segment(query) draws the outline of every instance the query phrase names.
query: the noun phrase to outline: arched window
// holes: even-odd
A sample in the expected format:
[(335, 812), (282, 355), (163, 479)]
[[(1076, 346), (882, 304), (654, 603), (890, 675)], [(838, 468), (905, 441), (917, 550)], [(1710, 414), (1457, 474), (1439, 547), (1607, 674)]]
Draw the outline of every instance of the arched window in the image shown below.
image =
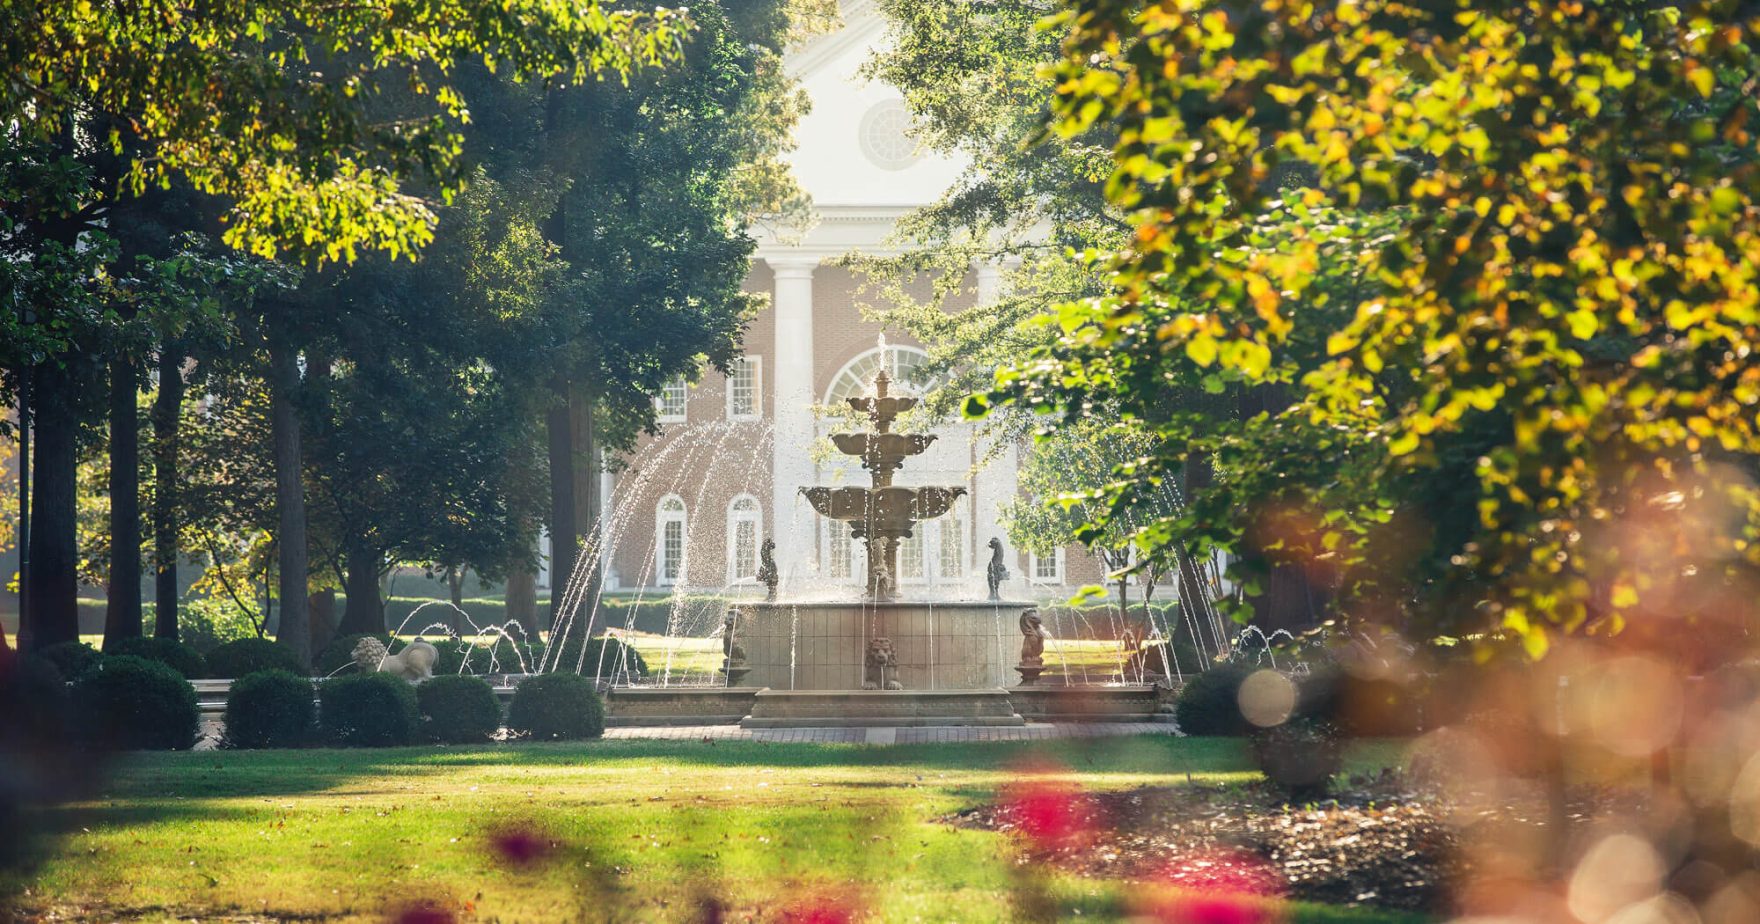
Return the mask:
[(938, 566), (937, 579), (944, 581), (955, 581), (965, 576), (967, 556), (966, 527), (963, 502), (956, 502), (944, 516), (934, 521), (938, 532)]
[(848, 580), (854, 577), (856, 572), (854, 559), (855, 543), (846, 524), (839, 522), (827, 523), (828, 537), (827, 557), (828, 563), (828, 576), (835, 580)]
[(910, 395), (922, 394), (932, 382), (922, 370), (930, 359), (924, 351), (911, 347), (889, 345), (883, 348), (872, 349), (858, 356), (845, 365), (832, 380), (824, 404), (841, 408), (846, 398), (870, 394), (875, 376), (883, 365), (892, 381), (891, 392)]
[(667, 586), (679, 583), (685, 577), (686, 522), (686, 510), (684, 502), (676, 495), (667, 495), (658, 502), (656, 517), (656, 583)]
[(752, 578), (756, 576), (759, 566), (759, 548), (762, 529), (762, 513), (758, 501), (750, 495), (743, 494), (734, 498), (729, 504), (727, 514), (727, 579), (729, 583), (744, 578)]

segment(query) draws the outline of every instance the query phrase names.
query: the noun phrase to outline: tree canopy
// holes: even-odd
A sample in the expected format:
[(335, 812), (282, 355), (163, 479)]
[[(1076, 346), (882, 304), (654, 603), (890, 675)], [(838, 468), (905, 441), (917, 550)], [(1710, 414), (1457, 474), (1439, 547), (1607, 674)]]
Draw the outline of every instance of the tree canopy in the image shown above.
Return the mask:
[(1111, 492), (1113, 517), (1129, 508), (1134, 488), (1174, 476), (1199, 432), (1165, 409), (1170, 385), (1196, 382), (1270, 398), (1236, 430), (1210, 439), (1220, 475), (1187, 512), (1144, 527), (1152, 548), (1265, 531), (1277, 556), (1332, 573), (1345, 618), (1412, 617), (1428, 631), (1489, 632), (1541, 655), (1555, 633), (1615, 632), (1636, 616), (1713, 620), (1754, 587), (1760, 507), (1755, 475), (1760, 374), (1752, 363), (1760, 290), (1753, 285), (1760, 176), (1755, 155), (1756, 29), (1742, 4), (1270, 2), (1248, 6), (1192, 0), (1154, 5), (1078, 0), (1050, 26), (1065, 33), (1049, 135), (1071, 138), (1104, 123), (1117, 131), (1106, 195), (1135, 225), (1130, 241), (1102, 259), (1113, 293), (1060, 310), (1058, 342), (1010, 369), (969, 410), (1010, 402), (1078, 415), (1100, 396), (1161, 429), (1168, 450), (1125, 473)]

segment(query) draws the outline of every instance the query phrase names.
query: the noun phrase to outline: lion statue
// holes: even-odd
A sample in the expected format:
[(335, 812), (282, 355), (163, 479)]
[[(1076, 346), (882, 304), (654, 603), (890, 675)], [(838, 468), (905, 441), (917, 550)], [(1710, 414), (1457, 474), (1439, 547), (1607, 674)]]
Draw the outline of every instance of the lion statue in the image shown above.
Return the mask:
[(889, 671), (895, 671), (898, 663), (895, 647), (891, 639), (884, 637), (876, 637), (869, 641), (866, 654), (866, 672), (863, 686), (863, 690), (903, 690), (902, 686), (896, 679), (886, 680)]
[(394, 674), (413, 684), (432, 678), (433, 668), (438, 659), (439, 652), (432, 644), (420, 639), (413, 641), (397, 654), (388, 654), (385, 645), (376, 638), (368, 637), (361, 639), (352, 651), (352, 660), (364, 672), (385, 672)]

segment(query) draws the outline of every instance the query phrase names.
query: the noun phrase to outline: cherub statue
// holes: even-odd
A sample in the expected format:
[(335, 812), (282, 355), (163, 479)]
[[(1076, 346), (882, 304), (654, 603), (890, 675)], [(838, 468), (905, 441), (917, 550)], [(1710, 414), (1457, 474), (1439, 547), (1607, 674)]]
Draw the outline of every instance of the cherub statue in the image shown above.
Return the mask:
[(363, 672), (385, 672), (394, 674), (413, 684), (432, 678), (432, 670), (438, 658), (438, 650), (431, 644), (418, 638), (395, 655), (388, 654), (385, 645), (376, 638), (367, 637), (361, 639), (352, 651), (352, 659)]
[(737, 666), (746, 660), (746, 655), (742, 647), (735, 641), (736, 626), (741, 613), (737, 608), (729, 608), (725, 614), (722, 635), (722, 644), (727, 667)]
[(772, 538), (766, 538), (760, 548), (760, 565), (756, 577), (758, 581), (767, 587), (767, 600), (775, 601), (779, 579), (779, 572), (773, 557), (775, 544)]
[(1002, 583), (1010, 576), (1003, 560), (1003, 544), (999, 538), (993, 537), (988, 542), (989, 547), (992, 551), (992, 556), (987, 568), (986, 576), (988, 584), (990, 601), (997, 601), (1001, 599), (999, 591)]
[(1043, 666), (1043, 652), (1048, 634), (1043, 627), (1041, 617), (1036, 608), (1030, 608), (1022, 613), (1019, 623), (1023, 638), (1020, 663), (1031, 666)]
[(1022, 613), (1019, 620), (1019, 625), (1023, 638), (1019, 665), (1014, 669), (1022, 675), (1022, 683), (1029, 685), (1035, 683), (1044, 666), (1043, 655), (1045, 644), (1048, 634), (1043, 626), (1041, 617), (1036, 608), (1029, 608)]

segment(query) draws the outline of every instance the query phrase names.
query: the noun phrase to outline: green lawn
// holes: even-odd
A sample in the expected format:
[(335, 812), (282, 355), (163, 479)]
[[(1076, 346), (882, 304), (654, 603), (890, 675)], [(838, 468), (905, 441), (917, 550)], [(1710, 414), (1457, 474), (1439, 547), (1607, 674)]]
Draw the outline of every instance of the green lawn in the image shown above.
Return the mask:
[[(1006, 836), (939, 825), (935, 817), (986, 801), (1025, 766), (1053, 766), (1078, 786), (1097, 789), (1250, 779), (1238, 741), (1144, 737), (1032, 744), (865, 746), (633, 741), (483, 747), (155, 754), (134, 756), (121, 765), (108, 789), (90, 801), (50, 812), (42, 820), (66, 830), (28, 881), (2, 884), (26, 910), (82, 917), (161, 919), (239, 915), (376, 920), (413, 893), (437, 897), (469, 920), (698, 920), (705, 899), (766, 921), (810, 895), (840, 895), (884, 920), (1017, 920), (1015, 846)], [(1128, 883), (1048, 876), (1062, 917), (1117, 918)], [(544, 847), (538, 860), (520, 868), (492, 845), (498, 832), (535, 836)], [(1409, 921), (1411, 917), (1300, 906), (1294, 921)], [(1370, 744), (1353, 754), (1360, 769), (1397, 760), (1396, 747)]]

